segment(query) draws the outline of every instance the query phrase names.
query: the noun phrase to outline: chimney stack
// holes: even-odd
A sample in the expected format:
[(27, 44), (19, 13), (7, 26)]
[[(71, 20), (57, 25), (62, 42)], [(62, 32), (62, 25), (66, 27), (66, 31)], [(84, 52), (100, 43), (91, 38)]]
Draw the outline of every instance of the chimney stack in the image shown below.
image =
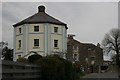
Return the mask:
[(74, 36), (73, 34), (68, 34), (68, 39), (74, 39), (75, 34)]
[(38, 7), (38, 12), (45, 12), (45, 6), (42, 6), (42, 5)]

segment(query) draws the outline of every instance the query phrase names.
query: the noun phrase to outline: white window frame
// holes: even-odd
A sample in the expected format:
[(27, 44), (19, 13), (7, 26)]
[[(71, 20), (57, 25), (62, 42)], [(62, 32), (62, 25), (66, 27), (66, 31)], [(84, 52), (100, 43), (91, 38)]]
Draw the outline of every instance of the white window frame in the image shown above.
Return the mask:
[(54, 39), (54, 48), (58, 48), (58, 40), (56, 39)]
[[(34, 39), (34, 43), (34, 47), (39, 47), (40, 45), (39, 46), (40, 42), (39, 39)], [(38, 43), (36, 42), (35, 41), (38, 40)]]
[(23, 32), (22, 31), (21, 26), (19, 29), (19, 33)]
[(21, 48), (21, 40), (18, 40), (18, 47)]
[(54, 33), (58, 33), (58, 27), (54, 27)]
[(34, 32), (39, 32), (40, 31), (40, 27), (37, 25), (35, 25), (34, 28)]

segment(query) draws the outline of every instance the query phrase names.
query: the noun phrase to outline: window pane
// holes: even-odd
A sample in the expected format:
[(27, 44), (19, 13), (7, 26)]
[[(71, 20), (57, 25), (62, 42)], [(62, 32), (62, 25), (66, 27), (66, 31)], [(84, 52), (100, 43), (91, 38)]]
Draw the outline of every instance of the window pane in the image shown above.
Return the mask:
[(21, 57), (21, 55), (18, 55), (18, 59), (22, 58)]
[(21, 33), (21, 28), (19, 28), (19, 33)]
[(58, 40), (54, 40), (54, 47), (58, 47)]
[(54, 32), (57, 33), (58, 31), (58, 27), (54, 27)]
[(34, 26), (34, 30), (35, 32), (39, 32), (39, 26)]
[(19, 40), (19, 49), (21, 46), (21, 40)]
[(34, 39), (34, 46), (39, 46), (39, 39)]

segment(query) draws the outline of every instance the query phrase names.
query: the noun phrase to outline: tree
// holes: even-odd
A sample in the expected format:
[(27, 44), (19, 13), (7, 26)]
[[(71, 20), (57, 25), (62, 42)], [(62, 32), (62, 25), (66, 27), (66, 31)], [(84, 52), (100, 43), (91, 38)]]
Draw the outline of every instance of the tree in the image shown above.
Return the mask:
[(8, 46), (8, 43), (4, 41), (1, 41), (0, 44), (0, 48), (2, 49), (7, 46)]
[(12, 61), (13, 59), (13, 49), (9, 49), (8, 47), (4, 47), (2, 50), (2, 56), (3, 60), (8, 60)]
[(2, 54), (0, 55), (2, 55), (1, 58), (3, 60), (11, 60), (12, 62), (13, 58), (13, 49), (9, 49), (8, 47), (8, 43), (4, 41), (0, 42), (0, 49)]
[(115, 56), (116, 60), (116, 64), (120, 66), (120, 59), (119, 61), (120, 53), (120, 29), (118, 28), (115, 28), (111, 29), (109, 33), (106, 34), (102, 42), (102, 46), (103, 45), (106, 52), (109, 53), (115, 51), (116, 55), (115, 53), (116, 57)]

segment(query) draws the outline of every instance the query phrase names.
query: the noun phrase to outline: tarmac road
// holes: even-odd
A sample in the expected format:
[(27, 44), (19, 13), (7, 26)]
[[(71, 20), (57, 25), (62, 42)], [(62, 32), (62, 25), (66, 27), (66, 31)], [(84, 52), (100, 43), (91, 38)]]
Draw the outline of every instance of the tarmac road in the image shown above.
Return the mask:
[(120, 80), (118, 78), (118, 74), (116, 73), (94, 73), (81, 77), (83, 78), (79, 80)]

